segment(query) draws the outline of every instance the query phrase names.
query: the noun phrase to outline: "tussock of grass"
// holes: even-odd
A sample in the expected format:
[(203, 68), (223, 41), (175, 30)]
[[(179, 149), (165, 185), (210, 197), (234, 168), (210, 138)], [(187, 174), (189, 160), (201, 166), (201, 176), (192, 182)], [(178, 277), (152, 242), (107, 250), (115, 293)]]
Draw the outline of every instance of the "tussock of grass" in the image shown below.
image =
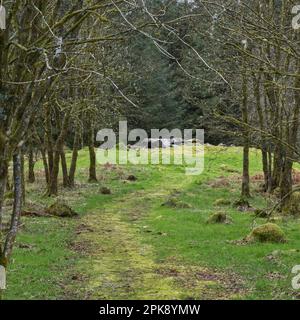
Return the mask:
[(282, 243), (286, 242), (286, 238), (284, 233), (281, 228), (277, 225), (273, 223), (268, 223), (257, 227), (253, 229), (249, 236), (247, 238), (248, 241), (269, 242), (276, 243)]
[(46, 213), (47, 213), (50, 215), (60, 217), (70, 218), (78, 215), (74, 210), (65, 203), (64, 203), (60, 201), (56, 201), (46, 209)]
[(171, 208), (175, 208), (182, 209), (189, 208), (193, 207), (189, 204), (174, 197), (172, 197), (167, 200), (167, 201), (162, 204), (162, 206)]
[(226, 224), (231, 223), (231, 218), (224, 212), (217, 212), (215, 213), (214, 213), (208, 218), (207, 223), (212, 224)]

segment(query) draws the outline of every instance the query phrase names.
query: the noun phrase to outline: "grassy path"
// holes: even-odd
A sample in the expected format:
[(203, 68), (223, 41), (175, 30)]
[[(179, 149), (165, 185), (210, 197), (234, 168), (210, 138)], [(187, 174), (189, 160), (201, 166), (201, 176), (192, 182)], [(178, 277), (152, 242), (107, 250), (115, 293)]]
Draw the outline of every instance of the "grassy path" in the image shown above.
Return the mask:
[[(160, 273), (162, 266), (155, 261), (155, 254), (152, 247), (143, 242), (141, 228), (137, 222), (141, 216), (147, 215), (151, 209), (151, 198), (165, 197), (169, 190), (165, 188), (166, 180), (170, 181), (170, 177), (164, 176), (160, 181), (156, 181), (155, 185), (143, 190), (133, 190), (120, 196), (115, 197), (112, 202), (107, 202), (104, 208), (95, 208), (93, 212), (83, 217), (82, 224), (85, 230), (91, 231), (82, 233), (77, 241), (81, 243), (88, 243), (89, 254), (83, 258), (81, 266), (84, 270), (88, 270), (88, 284), (80, 293), (91, 299), (176, 299), (185, 298), (186, 290), (174, 283), (172, 276), (165, 276)], [(97, 203), (97, 196), (90, 199), (90, 203)], [(145, 194), (148, 198), (145, 204)]]
[[(104, 215), (99, 215), (99, 212), (87, 215), (82, 222), (89, 226), (93, 227), (93, 235), (84, 235), (83, 239), (89, 241), (92, 248), (91, 257), (88, 262), (90, 274), (89, 280), (87, 288), (90, 294), (88, 298), (119, 299), (175, 299), (180, 297), (180, 292), (174, 288), (170, 280), (158, 276), (156, 272), (158, 265), (154, 262), (152, 248), (146, 245), (141, 243), (140, 236), (137, 228), (128, 222), (125, 222), (115, 208), (112, 207), (107, 210)], [(122, 205), (127, 206), (128, 204), (125, 200)]]
[[(159, 231), (154, 233), (149, 226), (144, 224), (151, 220), (151, 213), (157, 209), (170, 195), (186, 189), (195, 178), (184, 176), (183, 169), (165, 168), (161, 167), (157, 170), (150, 169), (150, 181), (147, 176), (141, 182), (115, 187), (116, 194), (112, 196), (93, 195), (87, 200), (89, 213), (83, 217), (80, 226), (79, 235), (76, 240), (77, 244), (85, 253), (78, 266), (78, 272), (82, 274), (81, 288), (77, 287), (77, 298), (92, 299), (208, 299), (238, 297), (241, 289), (237, 289), (237, 279), (214, 270), (195, 265), (187, 264), (177, 257), (169, 257), (165, 259), (158, 259), (156, 249), (151, 244), (153, 238), (161, 238), (168, 235)], [(146, 241), (149, 236), (152, 240)], [(70, 291), (74, 292), (74, 286)]]

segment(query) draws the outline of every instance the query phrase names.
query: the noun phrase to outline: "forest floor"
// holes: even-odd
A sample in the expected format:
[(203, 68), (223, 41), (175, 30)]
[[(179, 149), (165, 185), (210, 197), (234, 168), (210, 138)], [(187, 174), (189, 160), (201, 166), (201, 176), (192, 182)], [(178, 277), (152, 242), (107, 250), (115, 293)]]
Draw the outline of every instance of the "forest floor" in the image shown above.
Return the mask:
[[(10, 299), (300, 299), (300, 292), (292, 289), (292, 268), (300, 262), (300, 220), (293, 218), (278, 219), (277, 222), (286, 234), (288, 241), (282, 244), (262, 243), (243, 244), (240, 240), (249, 234), (254, 226), (265, 223), (266, 219), (256, 218), (252, 210), (242, 212), (231, 205), (239, 196), (242, 152), (241, 148), (206, 147), (204, 174), (197, 176), (186, 176), (184, 167), (175, 165), (139, 166), (98, 166), (99, 183), (86, 183), (88, 156), (86, 151), (80, 152), (78, 175), (78, 184), (75, 190), (63, 190), (59, 196), (81, 215), (77, 218), (68, 219), (43, 217), (24, 217), (8, 275), (8, 287), (5, 298)], [(263, 197), (258, 187), (262, 183), (260, 152), (251, 150), (251, 169), (252, 197), (250, 201), (253, 208), (264, 208), (272, 204), (275, 199)], [(45, 198), (41, 186), (43, 182), (41, 165), (37, 164), (37, 182), (26, 191), (29, 206), (52, 203), (54, 199)], [(208, 217), (218, 211), (225, 211), (231, 218), (232, 224), (206, 224)], [(100, 187), (108, 187), (112, 192), (108, 195), (100, 194)], [(128, 175), (134, 175), (138, 180), (129, 182)]]

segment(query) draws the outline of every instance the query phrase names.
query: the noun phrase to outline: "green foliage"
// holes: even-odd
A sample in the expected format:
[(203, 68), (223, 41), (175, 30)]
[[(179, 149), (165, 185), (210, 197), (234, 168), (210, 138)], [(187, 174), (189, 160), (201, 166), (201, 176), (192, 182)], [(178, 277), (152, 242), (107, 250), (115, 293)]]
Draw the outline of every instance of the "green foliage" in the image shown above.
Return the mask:
[(178, 127), (182, 116), (183, 101), (180, 95), (177, 81), (174, 73), (174, 69), (170, 61), (160, 52), (150, 39), (145, 39), (143, 36), (139, 35), (131, 40), (132, 44), (130, 48), (130, 55), (128, 58), (132, 60), (133, 66), (139, 80), (135, 82), (135, 88), (137, 91), (138, 98), (141, 109), (133, 114), (127, 114), (127, 118), (134, 127), (138, 126), (148, 131), (153, 128), (168, 128), (170, 129)]

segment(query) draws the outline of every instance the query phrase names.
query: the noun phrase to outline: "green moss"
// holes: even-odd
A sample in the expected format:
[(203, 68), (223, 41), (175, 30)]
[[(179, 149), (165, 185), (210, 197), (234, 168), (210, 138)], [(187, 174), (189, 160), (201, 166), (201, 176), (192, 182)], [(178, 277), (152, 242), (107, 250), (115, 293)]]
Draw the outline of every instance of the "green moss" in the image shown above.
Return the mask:
[(73, 217), (79, 215), (74, 211), (69, 207), (69, 206), (62, 202), (58, 201), (57, 201), (51, 205), (46, 209), (46, 213), (47, 213), (50, 215), (60, 217)]
[(281, 228), (277, 225), (272, 223), (268, 223), (255, 228), (254, 228), (250, 234), (247, 238), (251, 241), (268, 242), (278, 243), (282, 243), (286, 242), (286, 239), (284, 233)]
[(207, 223), (212, 224), (226, 224), (231, 222), (231, 218), (227, 216), (228, 215), (224, 212), (216, 212), (218, 213), (214, 213), (208, 218)]

